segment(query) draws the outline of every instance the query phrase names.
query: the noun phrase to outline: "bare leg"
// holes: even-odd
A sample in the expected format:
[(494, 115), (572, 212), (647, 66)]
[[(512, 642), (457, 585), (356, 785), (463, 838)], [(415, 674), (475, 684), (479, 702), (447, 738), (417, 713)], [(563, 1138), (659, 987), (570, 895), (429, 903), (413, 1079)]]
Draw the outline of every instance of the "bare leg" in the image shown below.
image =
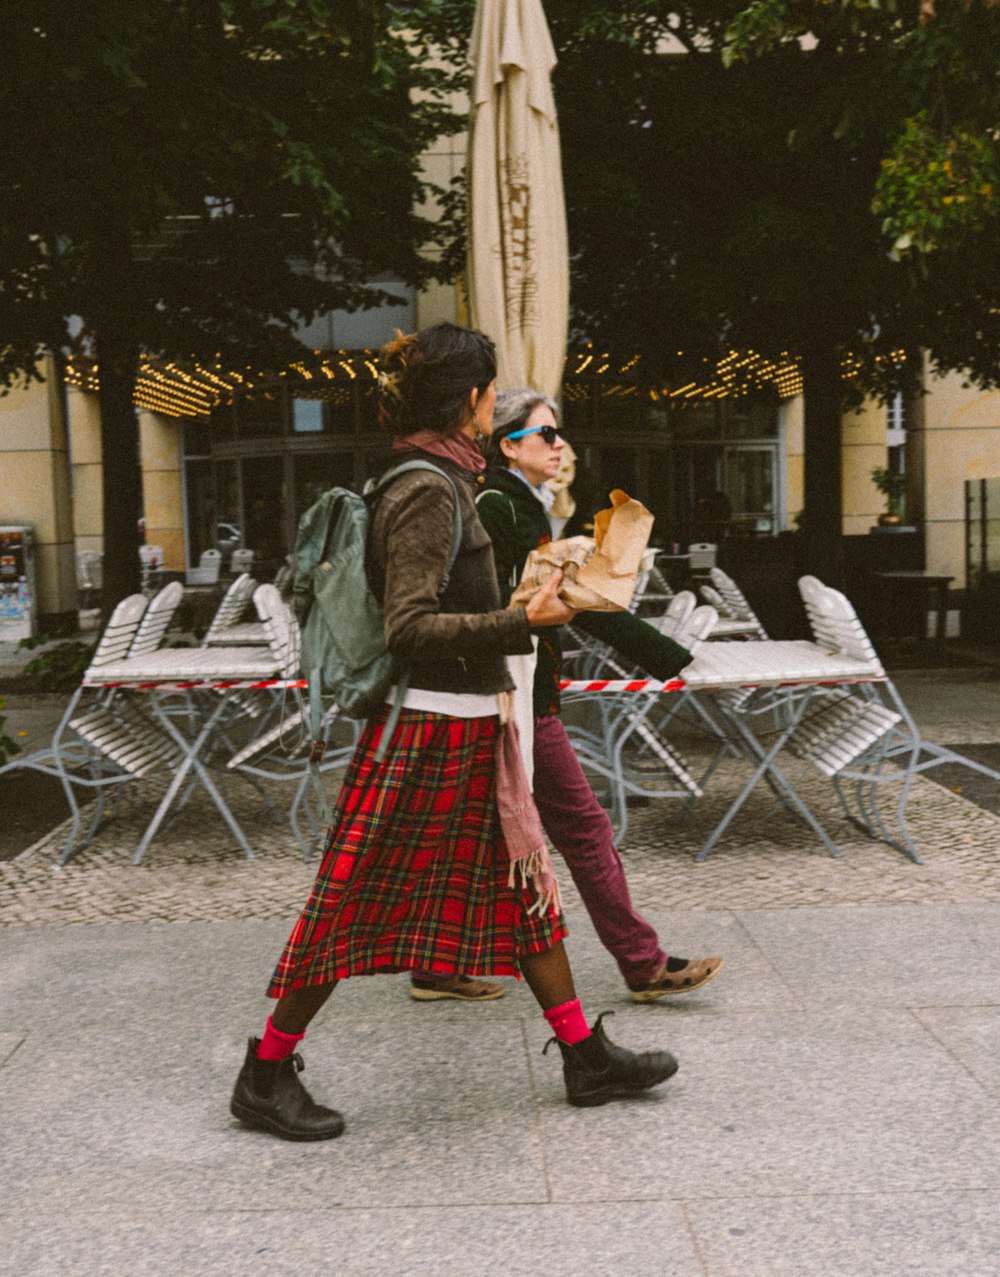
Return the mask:
[(521, 961), (521, 969), (532, 992), (543, 1011), (576, 1000), (576, 993), (568, 958), (563, 943), (559, 941), (545, 952), (523, 957)]
[(279, 999), (270, 1017), (274, 1028), (283, 1033), (297, 1035), (304, 1033), (308, 1025), (330, 996), (336, 986), (337, 980), (319, 985), (307, 986), (289, 992)]

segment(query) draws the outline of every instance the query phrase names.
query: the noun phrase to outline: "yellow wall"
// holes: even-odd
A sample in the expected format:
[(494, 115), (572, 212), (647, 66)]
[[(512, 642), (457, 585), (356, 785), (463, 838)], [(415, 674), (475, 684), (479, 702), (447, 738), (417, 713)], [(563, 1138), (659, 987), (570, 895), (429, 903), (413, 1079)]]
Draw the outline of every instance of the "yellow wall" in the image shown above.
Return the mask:
[(927, 482), (924, 493), (927, 570), (954, 575), (954, 587), (965, 587), (965, 480), (1000, 477), (1000, 392), (965, 388), (960, 374), (951, 373), (941, 377), (928, 376), (919, 440)]
[(866, 535), (886, 508), (885, 499), (871, 480), (871, 470), (877, 466), (884, 467), (887, 462), (887, 407), (874, 400), (866, 400), (859, 408), (844, 415), (842, 419), (842, 488), (843, 534), (848, 535)]
[(797, 526), (795, 520), (802, 510), (804, 503), (804, 399), (799, 395), (782, 403), (781, 420), (783, 424), (785, 448), (785, 470), (787, 527), (793, 529)]
[(70, 385), (66, 391), (66, 398), (71, 461), (73, 502), (73, 523), (77, 550), (103, 552), (103, 469), (99, 401), (97, 395), (86, 393)]
[[(138, 412), (143, 503), (147, 543), (161, 546), (164, 553), (163, 567), (173, 571), (183, 571), (185, 567), (181, 466), (181, 432), (179, 422), (147, 411)], [(67, 397), (73, 480), (73, 523), (77, 550), (103, 551), (103, 474), (99, 403), (97, 396), (68, 386)]]
[(76, 613), (77, 594), (66, 433), (61, 390), (53, 361), (47, 358), (42, 369), (45, 381), (14, 390), (0, 398), (0, 524), (29, 525), (34, 534), (38, 611), (43, 621)]
[(181, 430), (178, 421), (147, 411), (139, 411), (140, 448), (146, 544), (162, 546), (164, 554), (162, 567), (172, 571), (183, 571), (185, 567), (181, 462)]

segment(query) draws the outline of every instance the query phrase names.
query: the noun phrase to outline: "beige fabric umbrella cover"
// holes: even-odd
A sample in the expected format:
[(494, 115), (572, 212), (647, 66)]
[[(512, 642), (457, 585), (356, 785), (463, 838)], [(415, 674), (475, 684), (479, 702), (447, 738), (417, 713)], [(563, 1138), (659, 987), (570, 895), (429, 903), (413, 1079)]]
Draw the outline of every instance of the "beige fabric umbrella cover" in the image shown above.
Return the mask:
[(557, 121), (550, 77), (557, 60), (540, 0), (478, 0), (470, 52), (473, 74), (468, 160), (468, 243), (467, 284), (472, 322), (495, 340), (498, 354), (498, 382), (503, 390), (527, 385), (556, 397), (560, 391), (565, 360), (568, 319), (568, 247)]

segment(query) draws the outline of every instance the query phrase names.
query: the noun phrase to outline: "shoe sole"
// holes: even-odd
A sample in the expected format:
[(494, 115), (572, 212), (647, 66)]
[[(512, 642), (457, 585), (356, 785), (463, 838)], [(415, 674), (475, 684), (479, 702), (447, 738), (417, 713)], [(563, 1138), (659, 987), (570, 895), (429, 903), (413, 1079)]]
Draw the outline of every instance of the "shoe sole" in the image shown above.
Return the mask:
[(230, 1111), (242, 1124), (250, 1129), (262, 1130), (288, 1141), (299, 1142), (315, 1142), (339, 1137), (344, 1132), (344, 1125), (342, 1121), (338, 1129), (312, 1133), (293, 1132), (274, 1121), (261, 1116), (252, 1110), (245, 1108), (234, 1100), (230, 1105)]
[(411, 985), (410, 996), (413, 1000), (420, 1001), (455, 1000), (470, 1003), (478, 1003), (496, 1000), (504, 996), (505, 990), (501, 989), (497, 992), (474, 996), (455, 991), (446, 991), (417, 988)]
[(653, 991), (649, 990), (631, 991), (631, 1001), (638, 1003), (646, 1003), (656, 1001), (665, 996), (673, 996), (691, 993), (706, 986), (719, 974), (724, 964), (721, 960), (717, 968), (695, 984), (677, 988), (665, 988)]
[(642, 1093), (658, 1085), (672, 1077), (678, 1070), (678, 1062), (674, 1060), (670, 1068), (660, 1076), (648, 1082), (644, 1086), (636, 1088), (627, 1088), (623, 1087), (604, 1089), (573, 1097), (567, 1097), (569, 1103), (576, 1107), (598, 1107), (614, 1100), (628, 1098)]

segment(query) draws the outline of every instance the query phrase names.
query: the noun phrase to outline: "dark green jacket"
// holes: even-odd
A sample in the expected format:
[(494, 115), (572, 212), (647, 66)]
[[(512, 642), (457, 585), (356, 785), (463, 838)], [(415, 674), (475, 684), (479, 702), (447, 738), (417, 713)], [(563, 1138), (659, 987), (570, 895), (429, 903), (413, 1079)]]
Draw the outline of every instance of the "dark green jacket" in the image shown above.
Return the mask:
[[(549, 519), (543, 506), (524, 481), (508, 469), (491, 468), (476, 501), (481, 522), (491, 537), (502, 602), (507, 605), (520, 577), (529, 552), (552, 539)], [(665, 680), (674, 676), (692, 660), (691, 653), (642, 620), (627, 612), (580, 612), (572, 623), (578, 628), (612, 646), (626, 658), (625, 664), (637, 665), (654, 678)], [(558, 626), (538, 630), (538, 661), (533, 690), (534, 712), (537, 718), (559, 713), (562, 651)]]

